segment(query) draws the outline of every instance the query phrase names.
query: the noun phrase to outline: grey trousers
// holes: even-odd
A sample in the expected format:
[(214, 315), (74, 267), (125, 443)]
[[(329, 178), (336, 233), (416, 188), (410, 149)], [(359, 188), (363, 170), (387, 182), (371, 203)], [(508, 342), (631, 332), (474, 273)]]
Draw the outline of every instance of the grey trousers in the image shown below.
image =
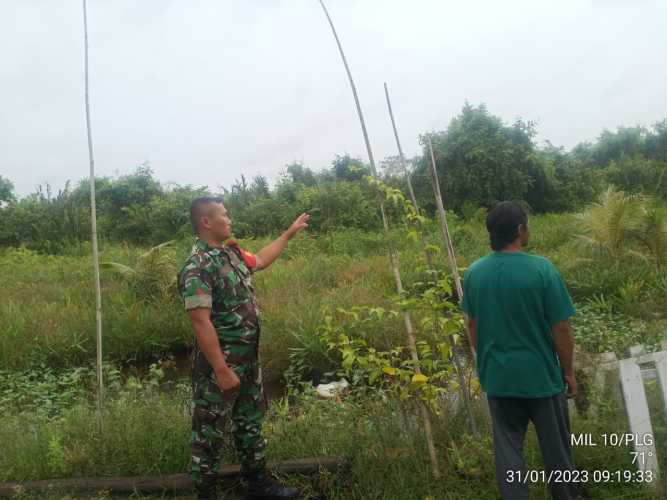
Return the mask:
[[(570, 427), (567, 401), (563, 393), (545, 398), (511, 398), (488, 396), (488, 402), (492, 419), (496, 466), (496, 475), (503, 500), (529, 500), (529, 490), (528, 486), (531, 482), (546, 481), (553, 470), (549, 488), (552, 497), (557, 500), (573, 500), (577, 498), (577, 490), (574, 484), (563, 482), (571, 476), (560, 471), (574, 471), (570, 438)], [(532, 421), (535, 427), (544, 464), (544, 471), (534, 471), (530, 473), (526, 470), (523, 454), (524, 439), (529, 421)]]

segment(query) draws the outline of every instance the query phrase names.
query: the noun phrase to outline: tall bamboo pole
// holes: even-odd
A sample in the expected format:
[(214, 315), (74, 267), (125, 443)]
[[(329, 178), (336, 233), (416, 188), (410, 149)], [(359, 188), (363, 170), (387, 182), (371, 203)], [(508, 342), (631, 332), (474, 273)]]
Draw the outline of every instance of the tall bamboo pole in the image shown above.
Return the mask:
[[(449, 259), (457, 295), (460, 302), (463, 298), (463, 291), (458, 267), (456, 257), (449, 230), (438, 178), (437, 173), (435, 159), (430, 135), (427, 135), (427, 140), (431, 157), (430, 168), (434, 193), (439, 214), (444, 245)], [(470, 346), (473, 351), (475, 350), (471, 342)]]
[[(331, 18), (323, 0), (319, 0), (333, 33), (346, 71), (353, 95), (362, 131), (373, 176), (378, 177), (377, 171), (360, 104), (356, 88), (339, 38)], [(384, 202), (380, 200), (380, 208), (384, 231), (388, 242), (390, 262), (395, 280), (397, 292), (402, 295), (403, 288), (397, 254), (391, 241)], [(440, 475), (433, 437), (430, 415), (425, 405), (421, 402), (420, 407), (434, 476), (439, 479)], [(410, 312), (404, 310), (403, 315), (411, 356), (417, 363), (419, 359)], [(420, 372), (419, 364), (415, 363), (416, 371)]]
[[(388, 109), (399, 154), (399, 159), (401, 167), (405, 176), (410, 197), (416, 211), (419, 213), (419, 208), (411, 180), (410, 174), (407, 168), (396, 125), (389, 95), (387, 83), (384, 83), (384, 88)], [(420, 235), (423, 249), (429, 270), (434, 270), (434, 267), (432, 254), (429, 250), (425, 234), (422, 227), (420, 227)]]
[(90, 169), (90, 192), (91, 214), (91, 234), (96, 302), (96, 329), (97, 373), (98, 385), (97, 404), (98, 424), (101, 431), (102, 425), (102, 411), (104, 399), (104, 386), (102, 368), (102, 306), (100, 276), (98, 244), (97, 235), (96, 204), (94, 159), (91, 126), (89, 94), (89, 72), (87, 10), (87, 1), (83, 0), (84, 41), (85, 45), (84, 65), (85, 71), (85, 106), (87, 135)]
[[(479, 434), (472, 410), (472, 406), (468, 389), (469, 384), (466, 382), (462, 368), (454, 351), (453, 360), (460, 387), (460, 392), (464, 400), (464, 404), (471, 432), (476, 435)], [(386, 99), (399, 154), (400, 161), (407, 179), (408, 187), (412, 202), (417, 212), (419, 209), (414, 191), (408, 171), (405, 165), (404, 155), (402, 149), (399, 138), (387, 85), (385, 81), (384, 86)], [(430, 252), (428, 251), (426, 237), (421, 227), (420, 228), (421, 237), (423, 249), (429, 270), (435, 271)], [(453, 351), (455, 346), (451, 343)], [(453, 268), (452, 273), (456, 273)]]
[[(426, 135), (431, 158), (431, 169), (432, 183), (440, 220), (443, 239), (443, 243), (447, 252), (455, 285), (455, 287), (459, 303), (463, 300), (463, 291), (455, 253), (449, 230), (438, 178), (437, 173), (435, 159), (430, 135)], [(465, 390), (463, 391), (464, 401), (468, 414), (469, 424), (473, 433), (477, 436), (478, 430), (471, 409), (470, 395), (461, 370), (456, 352), (454, 358), (460, 377), (460, 383), (465, 384)], [(466, 334), (470, 348), (471, 358), (474, 367), (476, 363), (476, 355), (470, 332), (468, 318), (466, 317), (464, 323)]]

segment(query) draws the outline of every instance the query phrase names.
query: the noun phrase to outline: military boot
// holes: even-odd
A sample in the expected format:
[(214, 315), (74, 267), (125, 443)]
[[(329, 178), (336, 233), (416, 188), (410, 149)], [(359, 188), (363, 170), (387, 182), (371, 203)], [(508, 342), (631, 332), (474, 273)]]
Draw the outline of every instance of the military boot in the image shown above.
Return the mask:
[(217, 489), (217, 477), (215, 478), (207, 478), (203, 479), (201, 483), (195, 485), (195, 490), (197, 494), (197, 500), (218, 500)]
[(268, 473), (263, 471), (257, 473), (246, 475), (245, 478), (248, 483), (247, 500), (285, 500), (298, 498), (298, 489), (284, 486), (270, 477)]

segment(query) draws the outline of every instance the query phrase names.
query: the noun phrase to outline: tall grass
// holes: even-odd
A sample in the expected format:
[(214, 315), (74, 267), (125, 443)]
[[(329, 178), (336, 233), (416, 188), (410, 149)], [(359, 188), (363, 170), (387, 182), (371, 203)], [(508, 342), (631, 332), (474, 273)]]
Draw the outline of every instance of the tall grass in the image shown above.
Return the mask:
[[(254, 276), (263, 322), (263, 354), (268, 374), (277, 377), (287, 367), (289, 347), (299, 347), (320, 321), (322, 308), (348, 308), (354, 305), (390, 306), (394, 292), (382, 234), (348, 230), (317, 237), (303, 235), (292, 242), (282, 258), (269, 269)], [(73, 248), (73, 255), (48, 256), (22, 249), (0, 251), (0, 277), (5, 285), (0, 290), (0, 367), (23, 368), (41, 363), (57, 366), (75, 366), (94, 357), (94, 298), (89, 258)], [(660, 337), (667, 308), (667, 283), (651, 264), (635, 258), (615, 260), (587, 255), (575, 245), (576, 221), (573, 215), (552, 215), (533, 216), (530, 221), (532, 236), (529, 251), (547, 256), (557, 265), (575, 299), (582, 305), (591, 300), (606, 301), (614, 314), (630, 315), (659, 326), (650, 326)], [(125, 362), (153, 360), (169, 352), (188, 350), (192, 342), (191, 329), (176, 292), (159, 297), (150, 296), (119, 274), (107, 269), (102, 276), (104, 303), (104, 351), (108, 359)], [(488, 252), (488, 237), (481, 219), (462, 220), (452, 215), (451, 227), (460, 265), (464, 267)], [(399, 250), (404, 279), (408, 288), (426, 278), (420, 244), (405, 237), (399, 227), (392, 236)], [(122, 245), (104, 244), (101, 260), (135, 266), (146, 249)], [(370, 336), (380, 343), (402, 339), (402, 327), (398, 321), (395, 326)], [(193, 240), (186, 239), (176, 242), (172, 269), (176, 270), (189, 251)], [(427, 224), (429, 243), (440, 245), (436, 221)], [(249, 248), (256, 251), (270, 240), (242, 241)], [(443, 254), (435, 257), (439, 269), (447, 269)]]
[[(0, 256), (0, 274), (5, 284), (0, 293), (0, 367), (27, 367), (41, 362), (54, 366), (68, 366), (80, 364), (91, 358), (95, 351), (94, 330), (94, 296), (91, 283), (89, 259), (63, 256), (43, 256), (27, 250), (10, 250)], [(154, 356), (185, 345), (190, 340), (185, 319), (172, 302), (164, 303), (145, 302), (112, 275), (104, 274), (103, 279), (105, 306), (104, 312), (105, 350), (112, 359), (132, 360)]]

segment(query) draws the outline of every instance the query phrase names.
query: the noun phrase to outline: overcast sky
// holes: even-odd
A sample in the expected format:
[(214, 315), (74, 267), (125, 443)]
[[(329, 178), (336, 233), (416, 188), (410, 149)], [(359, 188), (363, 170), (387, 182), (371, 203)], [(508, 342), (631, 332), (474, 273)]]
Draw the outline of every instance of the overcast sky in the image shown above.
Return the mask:
[[(317, 169), (326, 166), (338, 152), (367, 158), (347, 79), (332, 34), (317, 0), (88, 0), (89, 16), (93, 137), (98, 175), (123, 175), (147, 160), (161, 181), (216, 187), (230, 184), (243, 173), (250, 177), (261, 173), (274, 181), (285, 164), (297, 160)], [(327, 4), (342, 41), (357, 85), (375, 155), (378, 159), (397, 154), (381, 85), (388, 82), (405, 154), (418, 154), (418, 133), (444, 129), (465, 103), (486, 103), (491, 112), (510, 122), (517, 117), (538, 121), (539, 138), (569, 148), (620, 125), (651, 124), (667, 116), (667, 0), (491, 0), (487, 1), (403, 0), (328, 0)], [(82, 12), (80, 0), (0, 0), (0, 174), (10, 179), (21, 196), (48, 182), (58, 190), (69, 179), (76, 181), (88, 175), (83, 82)]]

